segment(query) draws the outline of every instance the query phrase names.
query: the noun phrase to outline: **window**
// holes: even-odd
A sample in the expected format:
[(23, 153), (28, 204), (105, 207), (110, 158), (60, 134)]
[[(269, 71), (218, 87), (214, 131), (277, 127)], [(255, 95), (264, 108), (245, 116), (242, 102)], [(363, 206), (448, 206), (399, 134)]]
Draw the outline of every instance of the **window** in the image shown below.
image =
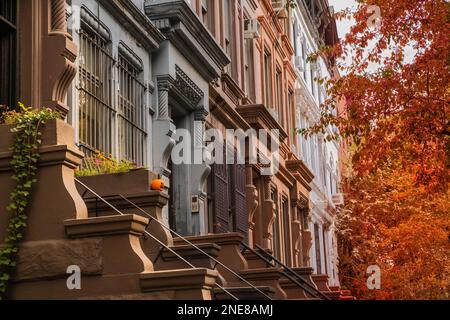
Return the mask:
[(209, 177), (207, 186), (208, 194), (207, 200), (208, 212), (208, 228), (209, 232), (220, 233), (235, 232), (239, 232), (247, 239), (248, 227), (248, 223), (246, 205), (246, 184), (245, 165), (237, 164), (225, 164), (227, 147), (224, 140), (223, 146), (224, 150), (223, 153), (224, 164), (220, 164), (214, 163), (211, 167), (211, 173)]
[(142, 73), (142, 62), (123, 46), (119, 47), (119, 59), (118, 63), (119, 83), (118, 116), (118, 138), (119, 158), (132, 161), (139, 165), (144, 165), (145, 159), (146, 132), (145, 97), (146, 87), (140, 80)]
[(103, 34), (85, 24), (83, 24), (80, 33), (79, 79), (78, 87), (79, 93), (79, 143), (82, 151), (89, 155), (98, 150), (109, 154), (113, 153), (113, 128), (115, 116), (115, 111), (112, 104), (112, 91), (111, 84), (114, 61), (113, 57), (111, 56), (109, 34)]
[(328, 268), (327, 263), (328, 265), (327, 258), (328, 253), (327, 250), (327, 232), (325, 228), (323, 228), (323, 235), (324, 253), (324, 260), (325, 274), (328, 274)]
[(234, 12), (235, 0), (224, 0), (224, 8), (223, 6), (224, 14), (224, 30), (225, 46), (225, 50), (227, 54), (231, 59), (231, 63), (226, 67), (227, 71), (232, 77), (236, 79), (236, 68), (235, 63), (236, 59), (235, 54), (236, 46), (234, 42), (235, 41), (234, 36), (235, 14)]
[(316, 141), (317, 137), (315, 136), (313, 136), (309, 138), (310, 152), (310, 165), (313, 172), (314, 173), (316, 173), (316, 156), (317, 152), (316, 147)]
[[(305, 163), (309, 164), (309, 156), (308, 141), (305, 137), (304, 135), (298, 134), (299, 143), (300, 149), (301, 147), (300, 153)], [(306, 119), (302, 116), (302, 112), (300, 112), (299, 118), (299, 122), (298, 126), (302, 129), (306, 129), (307, 127), (307, 123)]]
[(329, 173), (329, 191), (330, 197), (333, 193), (333, 179), (331, 171)]
[(317, 223), (315, 223), (314, 226), (314, 231), (315, 245), (316, 265), (316, 273), (318, 274), (322, 274), (321, 258), (320, 241), (319, 227)]
[(273, 255), (280, 260), (281, 260), (281, 246), (280, 241), (281, 243), (280, 232), (280, 219), (279, 215), (278, 196), (277, 191), (276, 189), (272, 189), (271, 194), (271, 198), (275, 205), (275, 217), (273, 225)]
[(289, 206), (289, 202), (287, 198), (283, 198), (282, 203), (282, 218), (283, 222), (284, 248), (284, 262), (289, 266), (291, 263), (291, 248), (290, 243), (291, 245), (290, 234), (290, 223)]
[(91, 18), (82, 21), (79, 33), (79, 80), (77, 85), (79, 100), (79, 126), (79, 146), (87, 155), (91, 155), (98, 150), (107, 154), (111, 154), (120, 160), (129, 160), (141, 166), (146, 165), (147, 124), (146, 105), (147, 88), (143, 82), (143, 62), (131, 49), (121, 41), (118, 46), (118, 58), (114, 59), (112, 55), (112, 44), (109, 30), (91, 13), (83, 7), (85, 15)]
[(17, 55), (16, 48), (17, 50), (16, 29), (17, 7), (16, 0), (2, 0), (0, 3), (0, 105), (6, 105), (12, 107), (14, 107), (16, 103), (16, 93), (15, 89), (16, 79), (16, 63)]
[[(305, 63), (303, 64), (306, 65), (307, 55), (307, 46), (305, 36), (303, 35), (301, 39), (301, 46), (300, 51), (301, 49), (301, 55)], [(304, 68), (304, 71), (302, 73), (303, 78), (306, 82), (306, 68)]]
[(214, 0), (201, 0), (201, 18), (203, 23), (210, 31), (214, 33), (213, 31), (214, 27), (214, 9), (215, 11), (214, 4)]
[(293, 43), (293, 44), (295, 55), (295, 56), (299, 56), (300, 55), (298, 43), (298, 36), (299, 38), (298, 31), (299, 28), (298, 23), (296, 19), (292, 25)]
[[(291, 143), (295, 143), (295, 134), (296, 134), (293, 129), (295, 128), (295, 117), (293, 117), (295, 111), (295, 107), (294, 94), (293, 90), (289, 89), (288, 92), (288, 108), (286, 116), (288, 132), (290, 133), (290, 139)], [(288, 120), (291, 119), (290, 121)]]
[(280, 123), (284, 126), (284, 121), (283, 102), (283, 93), (282, 78), (282, 74), (281, 70), (277, 67), (276, 74), (276, 106)]
[(253, 61), (252, 57), (253, 53), (253, 47), (252, 40), (247, 38), (244, 42), (245, 58), (244, 72), (245, 82), (245, 90), (247, 94), (247, 98), (248, 97), (253, 100), (254, 98), (254, 91), (253, 70)]
[(311, 92), (314, 98), (316, 98), (316, 88), (315, 73), (315, 69), (314, 64), (310, 64), (310, 78)]
[(201, 14), (202, 22), (206, 25), (208, 25), (208, 0), (202, 0), (201, 3)]
[[(244, 76), (245, 90), (247, 97), (253, 101), (255, 101), (255, 90), (254, 69), (254, 61), (253, 56), (254, 52), (253, 47), (253, 39), (244, 39)], [(248, 25), (251, 21), (244, 17), (245, 24)]]
[(264, 57), (264, 102), (267, 108), (268, 107), (272, 107), (272, 94), (271, 89), (272, 91), (271, 64), (271, 56), (269, 52), (265, 50)]

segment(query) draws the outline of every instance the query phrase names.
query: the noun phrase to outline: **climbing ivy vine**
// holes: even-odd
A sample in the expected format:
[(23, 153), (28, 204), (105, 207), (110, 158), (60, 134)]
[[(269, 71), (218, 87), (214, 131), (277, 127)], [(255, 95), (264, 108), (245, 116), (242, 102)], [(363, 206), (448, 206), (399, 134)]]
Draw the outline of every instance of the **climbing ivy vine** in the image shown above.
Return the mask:
[(9, 282), (16, 265), (16, 259), (19, 249), (20, 243), (27, 225), (27, 208), (30, 202), (32, 186), (37, 182), (36, 177), (38, 169), (38, 162), (40, 158), (39, 148), (42, 143), (42, 134), (40, 129), (47, 121), (58, 118), (59, 114), (49, 109), (34, 109), (27, 107), (19, 103), (19, 111), (12, 111), (6, 112), (3, 116), (2, 122), (12, 125), (11, 131), (15, 135), (13, 145), (11, 149), (13, 153), (11, 164), (13, 171), (12, 179), (16, 181), (16, 185), (10, 196), (10, 202), (7, 209), (11, 214), (6, 236), (0, 249), (0, 301), (4, 296)]

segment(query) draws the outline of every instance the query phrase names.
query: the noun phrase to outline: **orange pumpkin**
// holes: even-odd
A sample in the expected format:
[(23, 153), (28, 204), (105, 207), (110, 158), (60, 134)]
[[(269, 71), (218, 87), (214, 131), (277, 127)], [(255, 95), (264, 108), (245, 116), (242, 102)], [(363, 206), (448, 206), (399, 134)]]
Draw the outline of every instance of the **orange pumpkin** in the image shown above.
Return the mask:
[(152, 181), (151, 185), (151, 189), (153, 190), (160, 191), (164, 191), (165, 185), (164, 181), (161, 179), (156, 179)]

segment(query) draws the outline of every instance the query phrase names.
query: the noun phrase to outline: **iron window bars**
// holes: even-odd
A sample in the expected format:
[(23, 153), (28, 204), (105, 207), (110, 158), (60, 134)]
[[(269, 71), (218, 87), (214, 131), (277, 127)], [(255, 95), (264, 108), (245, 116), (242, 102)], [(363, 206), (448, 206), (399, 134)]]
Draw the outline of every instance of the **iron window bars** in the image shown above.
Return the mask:
[[(123, 43), (119, 44), (118, 60), (112, 56), (110, 34), (106, 27), (86, 9), (82, 8), (81, 15), (82, 19), (79, 34), (80, 49), (79, 66), (79, 79), (77, 87), (79, 96), (79, 145), (82, 151), (89, 156), (98, 150), (108, 155), (112, 154), (117, 156), (119, 160), (127, 160), (143, 166), (146, 160), (147, 125), (145, 111), (145, 100), (147, 88), (141, 80), (143, 72), (142, 61)], [(115, 90), (114, 79), (117, 79), (117, 90)]]

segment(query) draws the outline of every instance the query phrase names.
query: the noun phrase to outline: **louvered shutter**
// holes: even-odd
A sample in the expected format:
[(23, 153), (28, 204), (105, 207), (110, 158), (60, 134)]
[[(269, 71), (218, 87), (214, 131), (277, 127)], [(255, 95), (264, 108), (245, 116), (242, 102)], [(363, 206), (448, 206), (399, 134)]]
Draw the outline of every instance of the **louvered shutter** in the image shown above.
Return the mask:
[[(228, 183), (228, 179), (227, 166), (225, 161), (223, 161), (223, 164), (214, 164), (212, 168), (214, 191), (214, 208), (215, 214), (214, 233), (227, 233), (229, 230), (229, 206)], [(226, 156), (225, 148), (224, 151), (224, 160)]]
[(246, 202), (246, 189), (245, 191), (246, 182), (245, 165), (239, 164), (233, 165), (234, 183), (234, 195), (233, 199), (235, 203), (233, 203), (235, 219), (236, 227), (236, 231), (244, 235), (247, 241), (248, 227), (247, 207)]

